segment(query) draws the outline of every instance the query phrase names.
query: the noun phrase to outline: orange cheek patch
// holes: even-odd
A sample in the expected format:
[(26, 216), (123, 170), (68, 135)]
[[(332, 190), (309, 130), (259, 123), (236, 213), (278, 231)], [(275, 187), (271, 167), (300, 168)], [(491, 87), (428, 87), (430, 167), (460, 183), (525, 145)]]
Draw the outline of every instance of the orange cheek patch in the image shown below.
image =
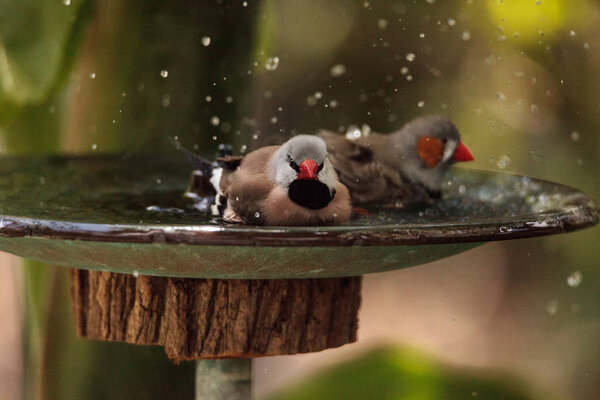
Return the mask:
[(418, 141), (417, 147), (417, 151), (420, 158), (424, 161), (425, 165), (429, 168), (434, 168), (441, 160), (443, 156), (444, 146), (440, 139), (429, 137), (421, 137)]

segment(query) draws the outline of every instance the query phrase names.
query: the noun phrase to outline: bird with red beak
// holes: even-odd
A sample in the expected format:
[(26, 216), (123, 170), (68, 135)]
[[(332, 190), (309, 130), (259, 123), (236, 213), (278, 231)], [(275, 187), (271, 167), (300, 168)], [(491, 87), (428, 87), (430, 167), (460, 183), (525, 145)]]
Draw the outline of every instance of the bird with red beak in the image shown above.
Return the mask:
[(357, 204), (392, 201), (405, 203), (424, 202), (431, 202), (441, 197), (441, 190), (444, 175), (450, 166), (458, 162), (470, 161), (474, 159), (467, 147), (460, 139), (460, 134), (454, 123), (448, 119), (437, 115), (431, 115), (414, 119), (392, 134), (382, 134), (374, 133), (342, 136), (334, 132), (322, 131), (318, 134), (326, 141), (331, 161), (339, 175), (340, 181), (346, 185), (350, 191), (353, 202)]
[(349, 220), (352, 209), (348, 190), (340, 181), (328, 157), (325, 141), (315, 136), (297, 135), (280, 146), (270, 146), (261, 148), (241, 157), (224, 157), (219, 159), (218, 163), (211, 163), (195, 156), (194, 164), (209, 178), (216, 191), (215, 203), (211, 208), (214, 214), (221, 214), (226, 221), (251, 224), (282, 225), (314, 225), (343, 223)]

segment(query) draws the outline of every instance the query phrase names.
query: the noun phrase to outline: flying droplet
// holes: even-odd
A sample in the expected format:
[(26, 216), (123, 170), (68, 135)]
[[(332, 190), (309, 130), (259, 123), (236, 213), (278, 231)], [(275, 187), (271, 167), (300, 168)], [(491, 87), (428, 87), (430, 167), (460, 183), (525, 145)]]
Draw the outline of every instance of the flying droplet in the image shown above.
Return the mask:
[(243, 7), (247, 7), (248, 3), (247, 1), (243, 1), (242, 4)]
[(471, 35), (470, 31), (466, 30), (464, 31), (463, 31), (461, 35), (461, 39), (465, 41), (469, 41), (471, 39)]
[(314, 97), (317, 99), (321, 99), (323, 97), (323, 93), (318, 91), (319, 92), (315, 92)]
[(220, 123), (220, 118), (217, 116), (213, 116), (212, 118), (211, 116), (210, 123), (214, 126), (218, 126)]
[(97, 148), (97, 143), (96, 145), (95, 143), (91, 145), (91, 148), (94, 152)]
[(568, 286), (573, 287), (573, 288), (578, 287), (581, 283), (583, 279), (583, 275), (582, 275), (581, 271), (574, 271), (572, 274), (567, 277), (567, 282)]
[(355, 140), (361, 137), (362, 133), (358, 126), (354, 125), (350, 125), (347, 130), (346, 133), (346, 139), (351, 140)]
[(93, 72), (88, 76), (90, 76), (90, 80), (91, 78), (92, 80), (96, 78), (96, 74), (97, 73)]
[(580, 135), (577, 131), (573, 131), (570, 136), (572, 141), (575, 142), (579, 141), (580, 137)]
[(204, 36), (201, 40), (202, 44), (206, 47), (210, 45), (211, 41), (211, 38), (208, 36)]
[(382, 18), (378, 20), (377, 24), (380, 29), (386, 29), (389, 23), (387, 20)]
[(449, 26), (454, 26), (456, 24), (456, 20), (452, 18), (449, 18), (447, 23), (448, 23)]
[(162, 106), (166, 108), (170, 106), (171, 100), (171, 99), (170, 95), (166, 94), (163, 97), (161, 102)]
[(211, 102), (212, 101), (212, 97), (209, 95), (208, 94), (205, 98), (206, 103), (207, 102)]
[(346, 72), (346, 68), (345, 65), (341, 64), (336, 64), (338, 65), (334, 65), (330, 70), (330, 75), (333, 77), (339, 77), (343, 76)]
[(139, 272), (136, 270), (134, 270), (132, 274), (133, 276), (133, 277), (137, 279), (139, 276)]
[(574, 30), (570, 30), (569, 35), (570, 37), (574, 37), (576, 36), (576, 32)]
[(258, 218), (256, 219), (260, 218), (260, 213), (259, 212), (255, 212), (254, 216), (256, 217), (254, 218)]
[(557, 313), (559, 304), (557, 300), (552, 300), (547, 304), (546, 309), (546, 310), (550, 315), (554, 315)]
[(414, 53), (410, 53), (406, 54), (406, 60), (410, 62), (413, 62), (414, 61), (416, 57)]
[(267, 71), (274, 71), (278, 68), (279, 62), (279, 57), (275, 56), (273, 57), (269, 57), (266, 62), (265, 67)]
[(417, 105), (418, 105), (419, 108), (423, 108), (425, 106), (425, 102), (421, 100), (422, 101), (419, 101)]
[(163, 78), (167, 78), (169, 73), (168, 72), (167, 70), (161, 70), (160, 75)]
[(507, 168), (510, 164), (512, 160), (510, 156), (507, 154), (503, 154), (498, 160), (496, 164), (498, 168), (504, 169)]
[(71, 4), (71, 0), (63, 0), (63, 4), (66, 6), (69, 6)]

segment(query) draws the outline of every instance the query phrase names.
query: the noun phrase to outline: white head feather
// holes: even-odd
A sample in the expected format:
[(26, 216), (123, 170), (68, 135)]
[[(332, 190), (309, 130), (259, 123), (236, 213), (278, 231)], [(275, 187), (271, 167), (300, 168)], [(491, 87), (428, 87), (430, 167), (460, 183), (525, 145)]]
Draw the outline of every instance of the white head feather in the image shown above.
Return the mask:
[(268, 168), (270, 178), (279, 186), (286, 188), (297, 178), (298, 173), (290, 164), (292, 161), (299, 165), (304, 161), (309, 159), (314, 161), (318, 165), (324, 165), (317, 174), (318, 180), (329, 187), (330, 193), (333, 193), (338, 180), (337, 175), (328, 157), (326, 147), (324, 140), (316, 136), (306, 135), (297, 135), (280, 146), (272, 158)]

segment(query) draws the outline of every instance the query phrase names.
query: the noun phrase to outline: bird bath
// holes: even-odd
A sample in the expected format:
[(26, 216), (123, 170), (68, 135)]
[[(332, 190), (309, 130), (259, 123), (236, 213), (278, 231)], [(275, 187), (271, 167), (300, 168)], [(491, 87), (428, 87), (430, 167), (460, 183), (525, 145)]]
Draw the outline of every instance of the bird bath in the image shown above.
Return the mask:
[(590, 198), (573, 188), (532, 178), (507, 174), (455, 169), (448, 177), (443, 200), (431, 206), (390, 207), (369, 207), (370, 215), (354, 218), (348, 225), (317, 227), (260, 227), (225, 224), (191, 208), (190, 200), (183, 197), (190, 168), (178, 155), (122, 155), (16, 157), (0, 159), (0, 249), (23, 257), (74, 268), (72, 274), (72, 294), (77, 332), (82, 336), (141, 344), (161, 344), (172, 359), (239, 358), (225, 362), (200, 360), (197, 371), (198, 398), (232, 398), (234, 392), (243, 398), (248, 395), (251, 357), (317, 351), (355, 341), (361, 275), (419, 265), (465, 251), (484, 242), (561, 233), (591, 226), (598, 222), (598, 210)]

